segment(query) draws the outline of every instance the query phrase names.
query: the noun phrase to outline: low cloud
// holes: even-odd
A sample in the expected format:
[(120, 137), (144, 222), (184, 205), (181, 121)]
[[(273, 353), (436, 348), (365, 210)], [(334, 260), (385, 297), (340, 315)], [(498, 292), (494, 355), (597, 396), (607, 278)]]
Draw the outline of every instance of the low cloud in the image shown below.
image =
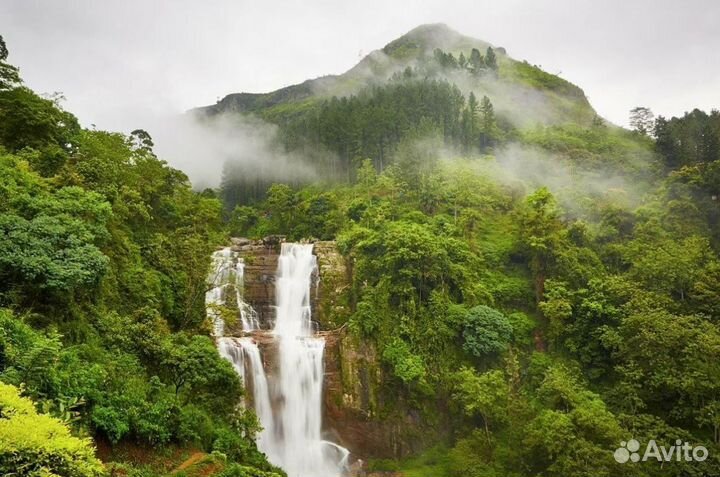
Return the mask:
[(219, 186), (224, 169), (232, 170), (234, 174), (265, 181), (290, 182), (304, 182), (314, 180), (317, 175), (312, 163), (316, 163), (317, 156), (326, 154), (318, 151), (310, 153), (285, 151), (278, 138), (279, 130), (276, 126), (253, 117), (229, 114), (210, 117), (202, 117), (193, 113), (156, 119), (148, 129), (156, 144), (156, 153), (172, 166), (186, 172), (196, 189)]
[(646, 162), (644, 168), (627, 172), (619, 170), (606, 158), (591, 166), (580, 164), (575, 160), (535, 147), (516, 143), (512, 143), (496, 151), (493, 168), (499, 180), (516, 185), (523, 185), (527, 193), (539, 187), (545, 186), (555, 194), (565, 210), (571, 215), (582, 216), (586, 210), (592, 210), (592, 203), (588, 202), (598, 199), (611, 201), (617, 205), (629, 208), (639, 205), (651, 188), (652, 175), (650, 162)]

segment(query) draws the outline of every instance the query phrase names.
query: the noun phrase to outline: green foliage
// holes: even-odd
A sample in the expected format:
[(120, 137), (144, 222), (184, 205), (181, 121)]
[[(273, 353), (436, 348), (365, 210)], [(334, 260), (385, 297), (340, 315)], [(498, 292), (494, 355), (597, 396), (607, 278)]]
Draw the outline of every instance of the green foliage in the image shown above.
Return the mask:
[(11, 88), (18, 85), (21, 81), (18, 68), (7, 63), (6, 62), (9, 52), (5, 42), (0, 34), (0, 90), (10, 89)]
[(483, 357), (504, 351), (512, 338), (513, 333), (513, 329), (511, 324), (507, 317), (500, 312), (487, 306), (480, 305), (473, 308), (469, 311), (465, 320), (463, 334), (463, 349), (474, 356), (479, 357)]
[(256, 468), (237, 464), (232, 464), (216, 475), (219, 477), (279, 477), (285, 474), (269, 471), (263, 471)]
[[(370, 158), (375, 169), (382, 172), (394, 163), (405, 160), (404, 170), (408, 176), (419, 172), (413, 167), (408, 167), (408, 160), (425, 168), (427, 161), (421, 157), (428, 147), (415, 145), (416, 140), (431, 136), (438, 145), (458, 146), (468, 151), (486, 150), (501, 143), (510, 128), (508, 121), (497, 122), (490, 98), (484, 97), (481, 110), (473, 93), (468, 96), (467, 107), (465, 98), (458, 87), (443, 79), (434, 79), (425, 74), (408, 69), (405, 74), (395, 76), (386, 84), (368, 87), (349, 97), (333, 97), (301, 111), (271, 119), (279, 123), (283, 145), (287, 149), (312, 149), (309, 145), (333, 154), (321, 154), (312, 160), (319, 175), (328, 180), (354, 182), (357, 165), (365, 158)], [(227, 209), (232, 211), (238, 204), (265, 199), (270, 187), (274, 187), (273, 196), (267, 198), (273, 203), (281, 199), (277, 186), (227, 163), (223, 172), (222, 193)], [(286, 212), (269, 216), (271, 222), (276, 226)], [(449, 61), (457, 66), (456, 61), (452, 55), (440, 52)], [(415, 146), (415, 150), (407, 154), (409, 145)], [(405, 177), (414, 186), (413, 178)], [(482, 72), (487, 69), (483, 59)], [(290, 184), (297, 185), (297, 181), (290, 180)]]
[(485, 60), (485, 65), (491, 70), (497, 70), (498, 68), (497, 58), (495, 53), (492, 47), (488, 47), (486, 51)]
[(575, 373), (561, 366), (552, 366), (546, 372), (544, 380), (538, 391), (538, 395), (547, 408), (543, 410), (529, 423), (523, 444), (528, 447), (528, 452), (536, 457), (535, 471), (553, 475), (611, 475), (619, 471), (619, 467), (608, 450), (613, 448), (623, 438), (623, 432), (617, 418), (609, 411), (599, 396), (583, 388), (574, 376)]
[[(136, 320), (114, 316), (107, 317), (99, 326), (99, 332), (106, 333), (102, 346), (84, 345), (64, 348), (57, 334), (45, 336), (23, 323), (6, 310), (0, 310), (0, 379), (18, 385), (23, 384), (30, 395), (40, 400), (51, 413), (70, 421), (95, 429), (114, 443), (128, 436), (156, 445), (171, 442), (192, 442), (208, 446), (212, 444), (216, 427), (227, 420), (235, 419), (235, 407), (242, 394), (239, 381), (231, 365), (219, 356), (211, 341), (207, 337), (168, 333), (167, 326), (159, 317), (140, 317)], [(246, 435), (251, 435), (254, 429), (248, 428)], [(75, 408), (69, 415), (67, 410), (69, 406)]]
[(58, 106), (59, 98), (45, 99), (18, 85), (4, 62), (8, 52), (0, 40), (0, 381), (22, 388), (49, 415), (29, 413), (2, 416), (0, 424), (9, 426), (1, 438), (3, 473), (19, 471), (19, 475), (99, 475), (103, 470), (85, 441), (72, 437), (66, 425), (75, 431), (113, 444), (128, 440), (147, 447), (149, 453), (162, 453), (168, 445), (192, 445), (210, 451), (220, 432), (238, 432), (236, 447), (244, 450), (230, 458), (241, 460), (247, 471), (272, 470), (254, 444), (255, 419), (250, 412), (237, 410), (243, 391), (232, 365), (220, 357), (207, 332), (204, 299), (210, 254), (224, 239), (221, 203), (211, 194), (194, 193), (185, 174), (171, 168), (154, 154), (152, 137), (145, 131), (135, 130), (130, 136), (80, 128), (75, 118)]
[(512, 61), (502, 69), (503, 75), (522, 82), (535, 88), (542, 89), (546, 89), (571, 96), (582, 97), (585, 96), (580, 88), (565, 80), (556, 75), (548, 73), (536, 66), (531, 65), (525, 61), (521, 62), (516, 61)]
[(586, 127), (573, 123), (568, 123), (561, 125), (538, 127), (522, 131), (521, 135), (523, 143), (542, 148), (560, 156), (572, 159), (573, 164), (588, 167), (597, 166), (601, 164), (605, 167), (616, 167), (641, 179), (646, 179), (648, 175), (654, 172), (652, 164), (648, 164), (650, 144), (643, 138), (631, 135), (627, 131), (611, 128)]
[(68, 145), (74, 143), (79, 130), (77, 119), (71, 114), (61, 110), (54, 102), (48, 99), (41, 98), (28, 88), (19, 87), (6, 90), (0, 90), (0, 142), (9, 150), (14, 152), (26, 148), (42, 150), (55, 146), (67, 151)]
[[(714, 109), (709, 113), (695, 109), (679, 117), (674, 117), (668, 120), (660, 115), (654, 123), (653, 133), (656, 138), (655, 147), (662, 156), (667, 167), (674, 169), (697, 164), (710, 163), (720, 160), (720, 111)], [(643, 123), (642, 128), (649, 133), (651, 126)]]
[[(435, 426), (451, 448), (438, 447), (415, 460), (372, 463), (379, 470), (403, 470), (409, 475), (480, 476), (691, 475), (719, 475), (716, 459), (692, 468), (674, 461), (663, 468), (618, 467), (611, 452), (629, 436), (704, 443), (714, 456), (720, 443), (719, 367), (720, 242), (718, 112), (693, 111), (682, 118), (656, 119), (652, 139), (646, 117), (639, 117), (642, 135), (602, 123), (577, 87), (526, 63), (517, 63), (491, 48), (423, 52), (423, 43), (406, 37), (387, 49), (393, 58), (419, 59), (418, 63), (346, 97), (314, 97), (307, 83), (264, 95), (239, 95), (225, 101), (278, 125), (280, 147), (317, 154), (309, 161), (338, 183), (272, 184), (252, 174), (243, 177), (228, 164), (220, 192), (193, 193), (186, 176), (155, 157), (151, 135), (139, 129), (128, 135), (81, 129), (72, 115), (18, 84), (17, 70), (5, 63), (7, 52), (0, 40), (0, 353), (0, 380), (23, 389), (48, 415), (40, 415), (15, 393), (9, 400), (39, 423), (16, 431), (36, 438), (12, 459), (68, 449), (54, 446), (57, 437), (92, 462), (92, 450), (67, 429), (112, 442), (133, 441), (157, 453), (174, 444), (198, 446), (223, 461), (221, 476), (267, 476), (279, 474), (256, 448), (257, 419), (237, 406), (244, 390), (230, 364), (220, 358), (208, 334), (203, 301), (210, 252), (230, 234), (254, 237), (278, 234), (290, 239), (336, 240), (346, 260), (349, 283), (339, 288), (351, 338), (375, 357), (373, 380), (360, 386), (372, 403), (368, 416), (398, 427), (403, 445), (412, 421)], [(507, 98), (483, 95), (485, 83), (510, 84), (522, 94), (542, 94), (556, 120), (516, 130), (505, 113)], [(569, 181), (553, 170), (518, 177), (510, 159), (515, 145), (567, 170)], [(441, 78), (459, 78), (479, 87), (465, 96), (453, 82)], [(433, 442), (433, 437), (409, 443), (413, 449)], [(623, 177), (606, 182), (608, 170)], [(37, 434), (52, 425), (52, 435)]]
[[(342, 216), (333, 218), (339, 246), (352, 270), (350, 332), (376, 345), (384, 368), (383, 397), (391, 402), (386, 411), (411, 408), (429, 422), (449, 417), (432, 409), (436, 399), (451, 402), (449, 426), (459, 436), (440, 465), (391, 464), (412, 475), (615, 475), (619, 470), (611, 451), (646, 424), (670, 442), (684, 431), (695, 441), (720, 440), (715, 369), (718, 281), (716, 214), (709, 194), (715, 192), (713, 163), (689, 166), (656, 183), (641, 207), (576, 189), (570, 193), (583, 207), (567, 208), (568, 190), (540, 186), (526, 195), (527, 185), (500, 180), (490, 159), (440, 161), (431, 127), (428, 141), (400, 140), (391, 165), (380, 172), (366, 159), (357, 170), (357, 183), (324, 190), (305, 188), (293, 192), (295, 206), (330, 193)], [(601, 160), (614, 165), (626, 160), (622, 170), (657, 178), (654, 164), (640, 165), (651, 149), (648, 139), (597, 124), (591, 127), (571, 124), (523, 131), (519, 139), (581, 169)], [(482, 102), (472, 95), (468, 103), (465, 126), (479, 134), (483, 127)], [(297, 225), (290, 224), (273, 232), (297, 234)]]
[(396, 338), (386, 346), (383, 352), (383, 360), (388, 363), (391, 367), (395, 376), (401, 379), (406, 384), (420, 381), (424, 378), (425, 372), (425, 368), (421, 358), (417, 355), (413, 354), (408, 345), (403, 340)]
[(536, 328), (537, 324), (536, 321), (526, 314), (522, 312), (515, 312), (509, 314), (507, 317), (512, 329), (513, 342), (518, 345), (526, 347), (529, 347), (532, 341), (532, 331)]
[(111, 216), (110, 207), (99, 194), (71, 186), (52, 190), (47, 182), (33, 174), (28, 168), (26, 163), (13, 156), (7, 155), (0, 158), (0, 185), (7, 200), (0, 209), (0, 273), (3, 283), (0, 287), (0, 293), (7, 305), (19, 294), (25, 295), (37, 302), (36, 294), (41, 291), (46, 295), (38, 301), (51, 302), (62, 294), (72, 294), (74, 290), (91, 290), (97, 287), (108, 266), (108, 261), (99, 248), (108, 237), (107, 224)]
[(0, 471), (4, 475), (37, 476), (41, 475), (91, 477), (104, 475), (103, 465), (94, 455), (94, 450), (89, 439), (82, 439), (72, 436), (70, 430), (58, 419), (36, 412), (34, 405), (29, 399), (21, 397), (17, 387), (0, 382)]
[(253, 207), (237, 205), (232, 211), (228, 225), (230, 234), (237, 237), (244, 237), (250, 235), (250, 231), (257, 225), (260, 219), (259, 215)]
[(462, 368), (455, 377), (456, 383), (454, 398), (462, 404), (464, 412), (469, 416), (478, 415), (482, 417), (489, 438), (489, 428), (496, 425), (500, 425), (506, 422), (510, 396), (503, 372), (499, 370), (490, 371), (481, 375), (476, 375), (474, 371), (467, 368)]
[(642, 135), (647, 135), (651, 133), (654, 124), (654, 116), (650, 109), (646, 107), (635, 107), (630, 112), (630, 127), (636, 132)]

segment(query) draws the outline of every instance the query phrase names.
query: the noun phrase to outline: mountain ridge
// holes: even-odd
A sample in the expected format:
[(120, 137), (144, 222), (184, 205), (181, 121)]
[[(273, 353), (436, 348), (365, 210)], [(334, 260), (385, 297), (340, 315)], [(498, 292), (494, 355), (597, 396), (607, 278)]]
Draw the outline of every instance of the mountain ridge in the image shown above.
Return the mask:
[(484, 54), (491, 47), (498, 58), (500, 69), (497, 77), (470, 81), (442, 71), (432, 73), (443, 78), (447, 76), (452, 83), (459, 84), (465, 95), (472, 91), (479, 95), (485, 95), (498, 104), (501, 116), (504, 110), (514, 116), (528, 116), (517, 111), (521, 102), (546, 103), (561, 114), (558, 121), (550, 118), (557, 114), (547, 114), (534, 118), (530, 122), (550, 123), (563, 122), (576, 122), (587, 123), (596, 115), (581, 88), (558, 76), (546, 72), (536, 66), (512, 59), (503, 47), (495, 46), (488, 42), (464, 35), (441, 23), (420, 25), (377, 50), (372, 51), (346, 72), (321, 76), (265, 93), (240, 92), (227, 94), (214, 105), (201, 106), (190, 110), (192, 114), (212, 116), (225, 113), (258, 114), (262, 117), (268, 110), (284, 104), (349, 96), (356, 94), (366, 87), (385, 83), (395, 74), (407, 68), (420, 67), (427, 69), (433, 58), (433, 52), (437, 49), (455, 55), (462, 53), (468, 57), (473, 47)]

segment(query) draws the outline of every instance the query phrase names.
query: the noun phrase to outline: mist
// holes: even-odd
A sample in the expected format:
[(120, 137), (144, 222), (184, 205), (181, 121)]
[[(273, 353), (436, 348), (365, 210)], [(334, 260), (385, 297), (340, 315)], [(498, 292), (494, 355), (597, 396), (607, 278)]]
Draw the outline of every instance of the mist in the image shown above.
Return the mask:
[(449, 173), (457, 173), (453, 166), (457, 164), (470, 168), (473, 174), (489, 178), (496, 184), (502, 185), (512, 190), (515, 197), (523, 197), (542, 187), (548, 188), (557, 199), (567, 218), (587, 218), (597, 210), (597, 202), (612, 203), (614, 207), (631, 210), (646, 202), (657, 189), (657, 160), (649, 150), (632, 156), (613, 157), (603, 154), (596, 157), (590, 162), (581, 162), (575, 158), (518, 142), (511, 142), (484, 155), (476, 149), (470, 152), (461, 150), (445, 143), (439, 135), (429, 135), (404, 144), (395, 154), (396, 163), (409, 153), (425, 163), (416, 165), (415, 169), (427, 172), (433, 168), (433, 162), (450, 166)]
[(146, 122), (156, 145), (155, 152), (172, 166), (181, 170), (187, 174), (196, 190), (219, 187), (224, 169), (265, 181), (288, 182), (305, 182), (314, 180), (318, 175), (304, 153), (285, 151), (280, 144), (278, 127), (254, 117), (228, 114), (206, 117), (190, 112), (185, 114), (155, 117)]
[(496, 151), (494, 157), (496, 177), (503, 183), (516, 185), (519, 181), (528, 193), (539, 187), (545, 186), (555, 194), (563, 207), (571, 215), (583, 215), (585, 208), (592, 205), (584, 201), (601, 198), (606, 199), (626, 208), (634, 208), (644, 201), (647, 194), (652, 188), (653, 178), (651, 156), (647, 156), (635, 158), (637, 167), (631, 172), (619, 171), (608, 158), (600, 158), (598, 165), (581, 165), (565, 157), (538, 148), (515, 143), (511, 143)]

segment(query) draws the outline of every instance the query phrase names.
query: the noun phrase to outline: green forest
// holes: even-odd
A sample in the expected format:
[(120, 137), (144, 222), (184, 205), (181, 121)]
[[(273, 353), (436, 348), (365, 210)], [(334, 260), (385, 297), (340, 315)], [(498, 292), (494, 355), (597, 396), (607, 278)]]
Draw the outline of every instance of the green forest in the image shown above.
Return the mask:
[[(720, 476), (720, 112), (694, 110), (681, 117), (654, 117), (646, 107), (632, 110), (632, 130), (617, 127), (596, 115), (578, 86), (490, 48), (431, 48), (423, 61), (388, 74), (386, 81), (359, 86), (352, 93), (257, 101), (244, 112), (278, 126), (278, 146), (286, 150), (324, 150), (312, 165), (321, 171), (315, 181), (270, 183), (229, 162), (219, 188), (194, 191), (188, 177), (156, 155), (151, 131), (137, 130), (128, 135), (83, 127), (57, 96), (43, 96), (26, 87), (0, 36), (0, 474), (11, 476), (157, 476), (280, 477), (285, 473), (269, 463), (254, 442), (261, 427), (252, 410), (239, 406), (246, 390), (231, 364), (218, 355), (204, 303), (211, 253), (234, 237), (335, 241), (353, 274), (342, 296), (347, 312), (332, 319), (355, 339), (376, 346), (383, 382), (376, 414), (389, 420), (410, 411), (439, 432), (422, 438), (422, 449), (413, 455), (368, 460), (368, 475), (422, 477)], [(620, 465), (612, 452), (631, 438), (673, 445), (678, 439), (708, 448), (707, 460)], [(465, 92), (464, 82), (511, 84), (546, 95), (554, 120), (529, 124), (517, 121), (498, 90)], [(406, 38), (389, 44), (386, 53), (403, 59), (418, 47)], [(198, 454), (191, 467), (177, 468)]]

